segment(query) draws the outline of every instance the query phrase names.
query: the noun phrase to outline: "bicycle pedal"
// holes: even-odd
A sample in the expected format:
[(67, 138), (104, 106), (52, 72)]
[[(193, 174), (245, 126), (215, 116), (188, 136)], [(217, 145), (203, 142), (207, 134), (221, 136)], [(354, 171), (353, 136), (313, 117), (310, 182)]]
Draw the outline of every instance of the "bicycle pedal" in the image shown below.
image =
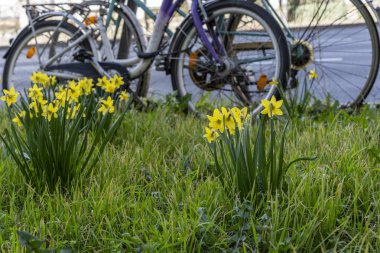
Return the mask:
[(168, 64), (167, 60), (163, 57), (157, 57), (155, 61), (155, 67), (156, 71), (166, 71), (167, 73), (168, 68)]
[(73, 55), (74, 59), (75, 60), (80, 62), (84, 62), (86, 60), (92, 60), (93, 56), (92, 52), (84, 50), (85, 49), (81, 49)]

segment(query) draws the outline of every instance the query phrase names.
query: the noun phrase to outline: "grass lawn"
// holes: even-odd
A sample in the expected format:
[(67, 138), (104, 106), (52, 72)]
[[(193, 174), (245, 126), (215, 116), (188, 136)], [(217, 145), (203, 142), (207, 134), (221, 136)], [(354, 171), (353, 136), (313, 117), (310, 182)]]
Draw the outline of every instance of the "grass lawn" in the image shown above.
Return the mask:
[[(286, 185), (283, 192), (254, 208), (249, 205), (227, 197), (218, 179), (212, 176), (209, 169), (212, 158), (202, 134), (207, 121), (176, 113), (164, 107), (148, 113), (132, 112), (127, 114), (115, 138), (108, 147), (90, 177), (82, 178), (69, 194), (62, 194), (58, 191), (39, 195), (27, 184), (2, 145), (0, 165), (0, 252), (22, 252), (26, 249), (19, 244), (16, 231), (20, 230), (28, 232), (45, 241), (49, 248), (70, 248), (80, 252), (282, 252), (335, 252), (380, 252), (380, 174), (379, 163), (370, 154), (369, 148), (380, 149), (379, 111), (366, 109), (354, 115), (332, 112), (321, 115), (316, 118), (306, 117), (292, 122), (287, 133), (286, 156), (288, 161), (301, 156), (317, 156), (316, 160), (293, 165), (286, 175)], [(0, 122), (3, 129), (8, 125), (4, 112)]]

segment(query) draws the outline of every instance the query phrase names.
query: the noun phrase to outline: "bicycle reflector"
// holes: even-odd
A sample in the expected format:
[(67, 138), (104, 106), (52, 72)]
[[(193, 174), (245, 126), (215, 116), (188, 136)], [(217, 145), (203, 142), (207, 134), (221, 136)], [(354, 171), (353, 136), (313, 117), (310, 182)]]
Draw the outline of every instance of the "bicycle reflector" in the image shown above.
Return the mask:
[(36, 47), (33, 47), (29, 48), (29, 49), (26, 54), (26, 58), (29, 59), (30, 59), (35, 55), (36, 51)]
[(97, 22), (97, 17), (95, 16), (91, 16), (87, 17), (84, 21), (84, 25), (87, 26), (91, 25), (92, 24), (96, 24)]
[(263, 74), (261, 74), (257, 82), (257, 87), (259, 91), (265, 90), (263, 89), (266, 87), (267, 83), (268, 80), (267, 75)]
[(197, 60), (197, 54), (195, 52), (191, 52), (189, 58), (189, 67), (192, 71), (195, 68)]

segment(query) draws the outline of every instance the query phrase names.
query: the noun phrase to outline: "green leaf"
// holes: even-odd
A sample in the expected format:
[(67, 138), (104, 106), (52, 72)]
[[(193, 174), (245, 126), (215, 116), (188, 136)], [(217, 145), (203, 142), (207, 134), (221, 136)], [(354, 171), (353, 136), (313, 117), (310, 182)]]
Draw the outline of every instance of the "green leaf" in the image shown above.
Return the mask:
[(20, 245), (26, 247), (27, 251), (36, 252), (41, 252), (40, 249), (40, 248), (45, 242), (45, 241), (37, 239), (37, 238), (30, 234), (26, 232), (22, 231), (17, 231), (18, 239), (20, 243)]
[(17, 231), (18, 239), (21, 245), (25, 247), (29, 241), (37, 240), (37, 238), (30, 234), (26, 232), (22, 231)]
[(283, 166), (284, 162), (285, 143), (285, 139), (287, 130), (289, 125), (289, 121), (287, 121), (282, 134), (280, 146), (278, 162), (278, 173), (277, 177), (280, 181), (281, 178), (285, 173)]
[(303, 158), (299, 158), (292, 161), (286, 166), (284, 171), (286, 172), (289, 168), (289, 167), (295, 163), (299, 162), (300, 161), (312, 161), (317, 159), (317, 157), (310, 157), (312, 158), (306, 157), (301, 157)]

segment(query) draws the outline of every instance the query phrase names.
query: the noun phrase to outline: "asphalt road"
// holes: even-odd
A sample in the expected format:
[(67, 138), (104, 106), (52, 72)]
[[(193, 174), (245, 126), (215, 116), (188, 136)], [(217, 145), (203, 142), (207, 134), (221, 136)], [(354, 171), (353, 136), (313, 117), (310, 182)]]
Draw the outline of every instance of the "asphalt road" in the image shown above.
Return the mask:
[[(321, 78), (320, 82), (320, 86), (327, 87), (328, 91), (334, 94), (334, 98), (344, 101), (357, 91), (358, 84), (362, 83), (367, 74), (368, 68), (365, 66), (369, 64), (372, 54), (368, 37), (360, 26), (355, 27), (345, 27), (331, 28), (321, 32), (322, 35), (313, 41), (313, 45), (316, 49), (315, 54), (315, 66), (311, 66), (319, 73)], [(166, 76), (164, 72), (157, 72), (153, 66), (151, 72), (151, 82), (149, 92), (152, 94), (164, 95), (170, 93), (172, 89), (170, 77)], [(380, 83), (379, 77), (367, 99), (368, 103), (376, 103), (380, 101)], [(26, 61), (19, 66), (25, 71), (20, 71), (26, 74), (31, 72), (35, 66), (34, 64), (28, 64)], [(0, 72), (3, 73), (4, 59), (0, 58)], [(4, 55), (5, 49), (0, 49), (0, 56)], [(318, 48), (322, 48), (319, 52)], [(318, 94), (320, 90), (315, 93)]]

